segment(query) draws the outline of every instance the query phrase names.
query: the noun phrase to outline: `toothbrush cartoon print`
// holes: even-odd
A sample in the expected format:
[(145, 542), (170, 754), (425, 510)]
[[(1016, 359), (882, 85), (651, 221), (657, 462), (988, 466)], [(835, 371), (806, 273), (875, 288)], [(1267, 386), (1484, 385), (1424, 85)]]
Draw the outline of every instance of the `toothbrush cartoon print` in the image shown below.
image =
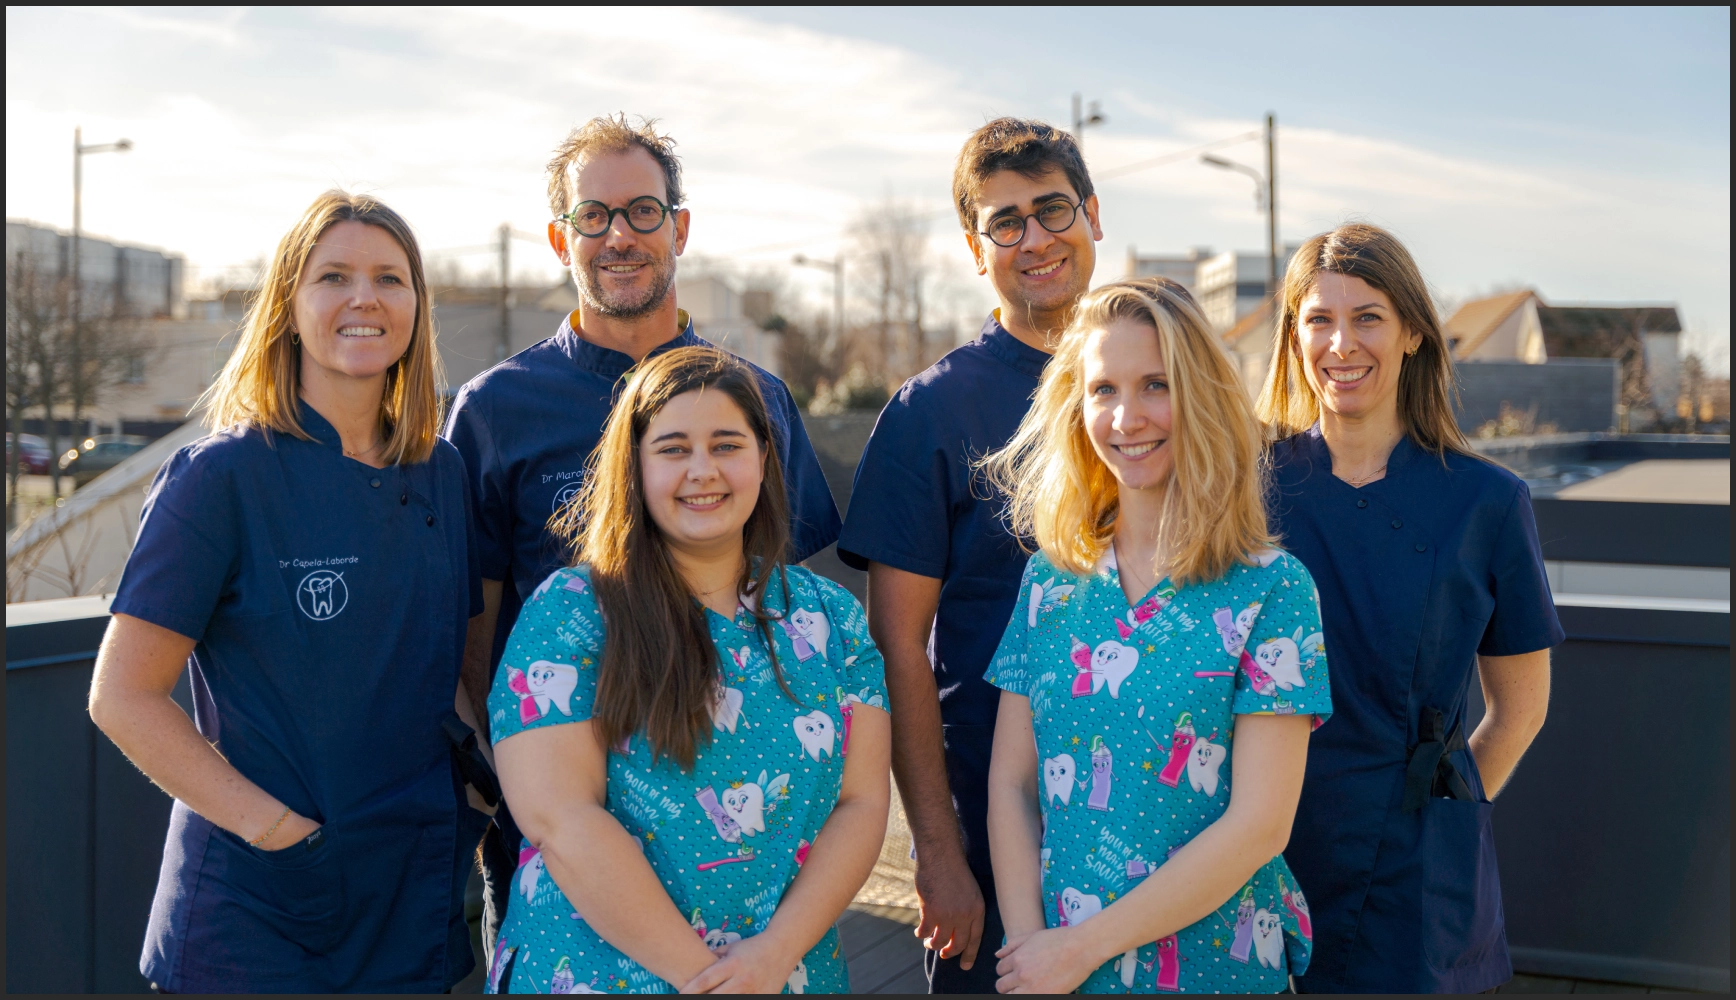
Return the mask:
[(1312, 942), (1312, 932), (1311, 915), (1306, 901), (1299, 887), (1288, 887), (1281, 873), (1278, 878), (1281, 899), (1284, 905), (1296, 919), (1300, 935), (1305, 941)]
[(1245, 964), (1249, 962), (1254, 938), (1254, 920), (1256, 913), (1252, 886), (1246, 886), (1239, 901), (1232, 945), (1230, 951), (1230, 957)]
[[(1146, 727), (1147, 734), (1159, 748), (1168, 751), (1168, 761), (1156, 777), (1159, 782), (1172, 788), (1178, 787), (1182, 776), (1189, 763), (1190, 755), (1196, 739), (1191, 713), (1184, 711), (1177, 718), (1168, 748)], [(1143, 724), (1144, 706), (1141, 705), (1137, 715)]]
[(1091, 791), (1087, 801), (1087, 809), (1108, 812), (1112, 786), (1113, 755), (1100, 735), (1092, 736), (1090, 759), (1092, 768)]

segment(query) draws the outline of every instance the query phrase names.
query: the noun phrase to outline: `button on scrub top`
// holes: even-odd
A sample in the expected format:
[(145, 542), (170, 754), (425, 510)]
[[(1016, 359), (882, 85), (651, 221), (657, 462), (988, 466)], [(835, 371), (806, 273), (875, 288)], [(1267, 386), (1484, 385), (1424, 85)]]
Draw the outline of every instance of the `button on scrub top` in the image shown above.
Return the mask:
[(189, 665), (197, 728), (240, 773), (296, 811), (325, 825), (308, 841), (273, 853), (259, 850), (175, 802), (141, 964), (144, 976), (172, 992), (442, 991), (473, 967), (462, 902), (470, 858), (486, 818), (466, 807), (441, 722), (452, 709), (468, 617), (480, 609), (460, 460), (443, 441), (426, 463), (377, 469), (344, 457), (336, 430), (305, 404), (298, 417), (313, 441), (240, 427), (214, 433), (177, 452), (158, 473), (145, 504), (139, 534), (111, 608), (198, 640)]
[[(1029, 699), (1040, 767), (1044, 913), (1049, 928), (1086, 922), (1136, 887), (1180, 848), (1223, 815), (1230, 801), (1235, 716), (1253, 714), (1312, 714), (1317, 726), (1333, 711), (1314, 585), (1300, 562), (1273, 550), (1258, 554), (1254, 565), (1236, 564), (1219, 580), (1176, 588), (1167, 578), (1129, 608), (1111, 548), (1095, 573), (1079, 577), (1058, 569), (1040, 552), (1029, 559), (1016, 608), (990, 668), (990, 683)], [(1309, 967), (1310, 907), (1281, 855), (1270, 860), (1212, 913), (1178, 932), (1130, 951), (1098, 968), (1079, 988), (1081, 992), (1285, 992), (1289, 976)]]
[[(493, 652), (497, 661), (525, 597), (556, 569), (567, 563), (571, 554), (546, 530), (549, 519), (580, 492), (586, 462), (599, 442), (607, 417), (635, 360), (625, 354), (589, 343), (574, 331), (575, 314), (564, 318), (556, 334), (477, 376), (458, 392), (444, 433), (463, 456), (475, 503), (477, 542), (483, 579), (505, 581)], [(841, 521), (795, 403), (782, 380), (750, 364), (759, 377), (783, 465), (791, 522), (791, 563), (800, 562), (836, 541)], [(681, 346), (714, 346), (697, 336), (683, 311), (683, 333), (651, 351), (651, 357)]]
[[(764, 930), (838, 800), (856, 705), (885, 706), (882, 659), (869, 638), (862, 607), (841, 587), (800, 567), (787, 567), (788, 600), (775, 574), (762, 607), (783, 617), (772, 628), (778, 663), (798, 704), (781, 691), (754, 617), (739, 609), (733, 621), (707, 610), (721, 681), (708, 745), (701, 743), (693, 769), (684, 772), (669, 758), (654, 759), (642, 734), (628, 738), (626, 751), (608, 754), (607, 809), (635, 839), (675, 906), (712, 950)], [(488, 703), (494, 743), (532, 729), (591, 719), (605, 627), (585, 568), (558, 570), (535, 590), (510, 638)], [(574, 909), (528, 841), (524, 841), (487, 983), (489, 993), (675, 992), (674, 988), (607, 943)], [(788, 980), (791, 992), (849, 992), (848, 974), (835, 927), (807, 953)]]
[(1286, 856), (1310, 896), (1316, 931), (1316, 953), (1303, 985), (1309, 992), (1481, 992), (1510, 979), (1489, 806), (1475, 762), (1463, 745), (1467, 699), (1479, 655), (1516, 655), (1551, 647), (1563, 639), (1547, 584), (1528, 491), (1522, 481), (1497, 465), (1449, 452), (1444, 461), (1405, 439), (1392, 451), (1385, 478), (1356, 490), (1332, 475), (1330, 455), (1317, 427), (1273, 446), (1270, 521), (1285, 547), (1308, 567), (1318, 585), (1337, 716), (1311, 742), (1302, 799)]

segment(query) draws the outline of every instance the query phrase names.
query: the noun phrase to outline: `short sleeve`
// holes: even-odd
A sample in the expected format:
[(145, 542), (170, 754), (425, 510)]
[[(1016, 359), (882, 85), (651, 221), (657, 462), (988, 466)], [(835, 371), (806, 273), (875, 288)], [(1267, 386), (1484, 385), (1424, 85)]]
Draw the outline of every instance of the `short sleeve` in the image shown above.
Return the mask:
[(213, 441), (209, 437), (175, 453), (158, 471), (143, 506), (139, 530), (110, 610), (144, 620), (199, 642), (239, 568), (240, 543), (235, 491), (217, 455), (202, 447)]
[(1265, 571), (1270, 581), (1239, 655), (1232, 714), (1311, 714), (1323, 722), (1332, 712), (1327, 660), (1316, 586), (1307, 569), (1296, 558), (1282, 553)]
[(838, 510), (798, 409), (785, 386), (773, 378), (777, 409), (783, 414), (788, 431), (788, 447), (781, 457), (791, 521), (790, 562), (798, 563), (818, 553), (838, 540), (841, 524)]
[(948, 488), (953, 473), (945, 450), (938, 445), (934, 424), (913, 406), (908, 385), (881, 413), (857, 467), (838, 551), (843, 563), (865, 571), (871, 561), (932, 578), (943, 578), (951, 545)]
[(454, 402), (443, 436), (456, 448), (462, 460), (464, 476), (469, 487), (474, 541), (480, 577), (491, 580), (506, 580), (512, 557), (513, 521), (509, 487), (482, 401), (466, 386)]
[(865, 611), (853, 595), (834, 582), (816, 575), (814, 579), (828, 618), (834, 627), (830, 640), (844, 665), (845, 697), (885, 710), (890, 706), (885, 684), (884, 659), (869, 633)]
[(1494, 600), (1493, 612), (1478, 648), (1478, 654), (1492, 656), (1518, 655), (1552, 647), (1564, 641), (1565, 634), (1559, 622), (1548, 582), (1528, 489), (1521, 483), (1502, 525), (1491, 559), (1490, 575)]
[(1037, 572), (1037, 560), (1041, 556), (1033, 556), (1027, 563), (1014, 606), (1014, 610), (985, 673), (984, 680), (996, 687), (1013, 694), (1030, 697), (1031, 673), (1029, 667), (1027, 618), (1018, 612), (1031, 606), (1031, 592)]
[(521, 612), (508, 639), (488, 701), (491, 736), (495, 743), (524, 731), (543, 726), (588, 721), (591, 717), (604, 636), (601, 615), (586, 573), (575, 569), (560, 569), (535, 589)]

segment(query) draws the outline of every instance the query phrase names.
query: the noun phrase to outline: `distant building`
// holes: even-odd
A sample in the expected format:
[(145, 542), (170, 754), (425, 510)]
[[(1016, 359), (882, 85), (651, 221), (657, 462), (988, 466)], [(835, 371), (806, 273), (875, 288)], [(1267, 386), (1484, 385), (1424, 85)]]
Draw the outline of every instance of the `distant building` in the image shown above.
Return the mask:
[[(1229, 331), (1240, 320), (1259, 309), (1267, 296), (1269, 257), (1265, 254), (1236, 251), (1227, 251), (1201, 260), (1198, 264), (1193, 292), (1207, 319), (1219, 333)], [(1299, 249), (1300, 244), (1289, 244), (1281, 251), (1285, 264), (1278, 269), (1278, 281), (1282, 282), (1289, 258)]]
[(1211, 247), (1195, 247), (1181, 255), (1140, 255), (1135, 247), (1129, 246), (1125, 277), (1132, 278), (1155, 276), (1169, 278), (1176, 281), (1193, 293), (1200, 262), (1213, 256)]
[[(85, 234), (79, 238), (78, 266), (86, 314), (112, 310), (115, 315), (143, 319), (179, 319), (185, 316), (183, 293), (184, 259), (156, 248), (119, 243)], [(23, 253), (34, 259), (39, 269), (63, 278), (70, 274), (72, 266), (72, 238), (69, 232), (25, 220), (7, 220), (5, 246), (8, 261)]]
[(1464, 303), (1444, 324), (1449, 345), (1458, 361), (1470, 363), (1497, 361), (1543, 364), (1558, 358), (1602, 358), (1618, 360), (1621, 370), (1620, 404), (1628, 429), (1637, 430), (1676, 414), (1681, 388), (1680, 338), (1682, 330), (1678, 311), (1672, 305), (1548, 305), (1535, 290), (1525, 289)]
[(691, 316), (697, 335), (776, 375), (782, 376), (782, 334), (761, 327), (773, 312), (770, 293), (763, 291), (738, 292), (725, 278), (715, 275), (684, 278), (677, 272), (676, 297), (678, 305)]

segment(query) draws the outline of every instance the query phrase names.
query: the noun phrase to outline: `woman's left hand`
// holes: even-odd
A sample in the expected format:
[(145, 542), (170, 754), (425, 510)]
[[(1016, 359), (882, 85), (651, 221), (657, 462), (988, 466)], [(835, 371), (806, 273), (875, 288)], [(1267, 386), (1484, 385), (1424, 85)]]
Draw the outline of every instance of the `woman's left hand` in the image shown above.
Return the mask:
[(1099, 965), (1084, 947), (1088, 942), (1075, 927), (1039, 930), (1020, 940), (1010, 942), (997, 951), (997, 990), (1002, 993), (1066, 994), (1077, 988)]
[(801, 956), (788, 957), (766, 933), (729, 944), (721, 959), (709, 966), (681, 989), (681, 993), (751, 993), (766, 994), (781, 993)]

